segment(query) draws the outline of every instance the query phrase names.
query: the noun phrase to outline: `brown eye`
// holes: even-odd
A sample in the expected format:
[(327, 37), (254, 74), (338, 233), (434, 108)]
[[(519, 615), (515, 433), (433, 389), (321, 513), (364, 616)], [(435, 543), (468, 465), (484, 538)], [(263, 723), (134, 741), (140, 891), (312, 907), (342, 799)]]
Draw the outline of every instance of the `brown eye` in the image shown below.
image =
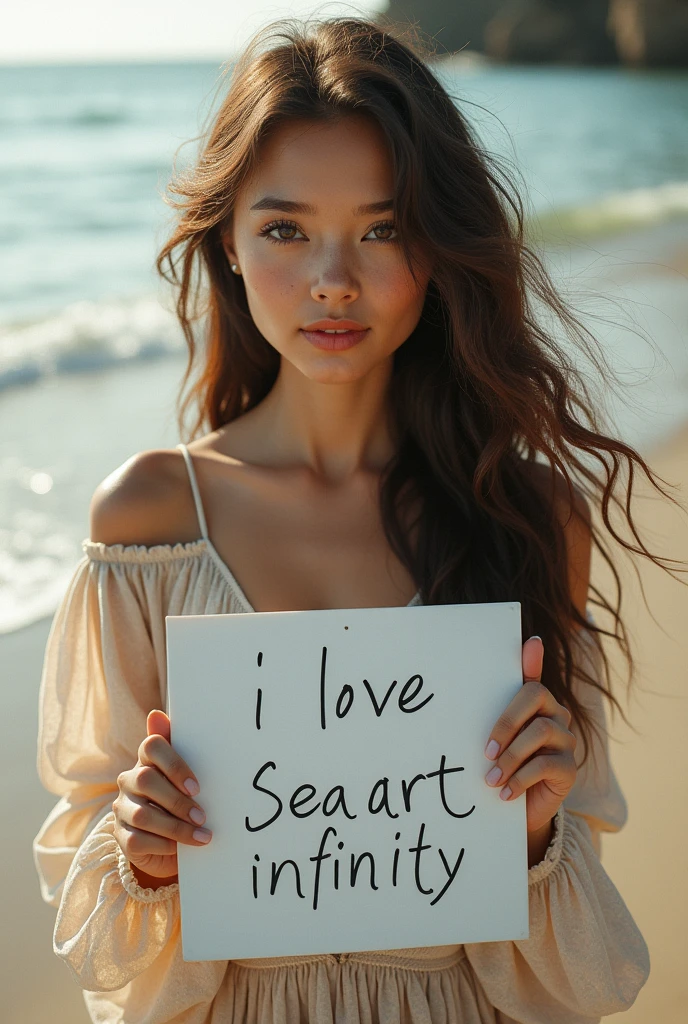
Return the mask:
[[(295, 226), (291, 225), (278, 225), (277, 227), (271, 230), (278, 232), (280, 238), (285, 239), (291, 239), (296, 231)], [(288, 233), (285, 235), (284, 233)]]
[[(263, 237), (267, 237), (271, 242), (282, 243), (289, 242), (296, 239), (294, 232), (298, 232), (299, 230), (296, 224), (290, 221), (274, 221), (266, 225), (261, 229), (260, 234)], [(278, 231), (278, 236), (272, 233)]]
[(396, 232), (396, 229), (394, 225), (391, 221), (386, 221), (375, 225), (370, 229), (369, 234), (375, 232), (375, 233), (379, 232), (388, 233), (381, 238), (379, 234), (374, 240), (385, 242), (395, 240), (395, 235), (390, 236), (388, 232)]

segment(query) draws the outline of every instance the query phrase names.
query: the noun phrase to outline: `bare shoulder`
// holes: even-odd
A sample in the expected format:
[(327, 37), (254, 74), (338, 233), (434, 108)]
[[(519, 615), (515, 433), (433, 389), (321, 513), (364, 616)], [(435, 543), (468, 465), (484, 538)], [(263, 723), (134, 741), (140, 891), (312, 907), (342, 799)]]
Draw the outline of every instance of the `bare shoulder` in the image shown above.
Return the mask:
[(590, 578), (590, 568), (592, 549), (591, 514), (588, 499), (578, 485), (572, 481), (570, 494), (566, 479), (559, 469), (554, 469), (547, 463), (529, 462), (525, 464), (533, 483), (548, 503), (552, 503), (553, 512), (562, 526), (566, 543), (569, 583), (572, 601), (581, 615), (585, 616)]
[(187, 472), (181, 452), (175, 449), (155, 449), (136, 453), (103, 479), (93, 494), (90, 505), (90, 539), (106, 544), (143, 545), (186, 543), (199, 537), (198, 524)]

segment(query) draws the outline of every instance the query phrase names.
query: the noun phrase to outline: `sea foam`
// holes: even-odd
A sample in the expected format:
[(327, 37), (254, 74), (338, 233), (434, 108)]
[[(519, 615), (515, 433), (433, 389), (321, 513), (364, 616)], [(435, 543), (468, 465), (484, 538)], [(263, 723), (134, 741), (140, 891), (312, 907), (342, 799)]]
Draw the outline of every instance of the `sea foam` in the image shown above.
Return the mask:
[(0, 390), (17, 385), (25, 385), (50, 376), (75, 373), (179, 353), (184, 348), (183, 336), (173, 315), (163, 308), (154, 296), (143, 296), (134, 300), (102, 302), (83, 300), (69, 304), (56, 314), (36, 321), (0, 328)]

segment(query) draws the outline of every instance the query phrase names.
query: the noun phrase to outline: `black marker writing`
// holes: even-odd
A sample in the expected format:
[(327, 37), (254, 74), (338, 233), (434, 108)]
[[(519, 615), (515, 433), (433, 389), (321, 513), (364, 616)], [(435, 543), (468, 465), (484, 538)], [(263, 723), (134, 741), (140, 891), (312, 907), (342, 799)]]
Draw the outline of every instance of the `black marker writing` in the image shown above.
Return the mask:
[[(455, 880), (464, 860), (465, 848), (461, 847), (452, 865), (444, 850), (426, 840), (426, 823), (421, 823), (414, 846), (406, 848), (413, 857), (402, 860), (403, 850), (396, 844), (390, 863), (387, 854), (375, 854), (368, 850), (347, 852), (349, 871), (341, 872), (341, 856), (346, 844), (340, 838), (336, 843), (336, 851), (327, 848), (330, 839), (338, 836), (337, 829), (327, 825), (321, 836), (317, 853), (307, 858), (314, 868), (290, 858), (269, 861), (269, 885), (261, 886), (260, 867), (252, 865), (254, 897), (274, 896), (279, 885), (281, 891), (285, 887), (301, 900), (310, 895), (312, 910), (318, 910), (324, 892), (342, 892), (342, 883), (352, 889), (369, 887), (371, 893), (390, 883), (397, 888), (401, 879), (414, 888), (420, 896), (433, 896), (428, 905), (434, 906), (443, 898)], [(434, 887), (424, 884), (428, 872), (437, 873), (438, 866), (446, 878), (436, 895)], [(396, 832), (393, 837), (399, 842), (402, 833)], [(253, 859), (258, 862), (261, 858), (256, 854)]]
[(380, 705), (378, 705), (375, 694), (370, 684), (367, 679), (363, 679), (363, 684), (367, 690), (376, 715), (378, 718), (381, 716), (387, 702), (397, 684), (397, 680), (394, 680), (388, 690)]
[[(422, 709), (436, 694), (431, 693), (418, 703), (412, 706), (412, 702), (418, 697), (424, 685), (423, 675), (415, 672), (407, 681), (402, 688), (396, 701), (399, 710), (407, 714), (412, 714)], [(398, 680), (393, 680), (380, 700), (373, 686), (368, 679), (362, 679), (362, 683), (375, 716), (380, 719), (393, 693), (398, 685)], [(324, 731), (327, 727), (327, 647), (323, 646), (321, 656), (319, 689), (320, 725)], [(338, 719), (344, 719), (353, 707), (356, 697), (355, 691), (351, 683), (346, 683), (341, 688), (335, 700), (335, 712)]]
[[(259, 731), (261, 727), (261, 721), (260, 717), (261, 713), (262, 696), (262, 692), (261, 688), (257, 688), (256, 711), (256, 727)], [(259, 668), (261, 667), (263, 658), (263, 653), (259, 651), (257, 658), (257, 663)]]
[[(253, 778), (252, 787), (256, 791), (270, 797), (278, 806), (272, 815), (260, 825), (250, 825), (248, 815), (245, 820), (247, 830), (253, 832), (266, 828), (280, 817), (286, 801), (291, 812), (296, 818), (307, 818), (320, 808), (324, 816), (329, 817), (340, 811), (348, 820), (354, 820), (358, 816), (349, 806), (345, 786), (341, 784), (333, 785), (327, 792), (322, 801), (313, 802), (317, 796), (317, 787), (310, 783), (303, 783), (294, 790), (291, 797), (284, 800), (274, 791), (261, 784), (263, 773), (269, 768), (277, 770), (275, 761), (267, 761), (259, 769)], [(402, 778), (399, 783), (405, 813), (412, 813), (412, 791), (419, 783), (437, 778), (440, 799), (445, 812), (454, 818), (466, 818), (476, 809), (474, 804), (465, 812), (454, 811), (448, 804), (446, 789), (446, 775), (464, 771), (463, 766), (447, 767), (447, 754), (440, 754), (440, 769), (415, 775), (410, 781)], [(384, 813), (391, 819), (399, 817), (399, 812), (394, 810), (390, 794), (390, 779), (385, 776), (373, 783), (367, 803), (367, 809), (370, 814)]]
[(445, 893), (453, 881), (458, 871), (464, 856), (464, 848), (461, 849), (457, 860), (453, 869), (450, 868), (442, 849), (438, 847), (438, 852), (448, 876), (448, 881), (438, 894), (429, 904), (433, 907)]
[(464, 818), (470, 815), (475, 809), (475, 804), (468, 811), (461, 813), (457, 813), (451, 810), (448, 805), (446, 800), (445, 785), (445, 775), (455, 772), (464, 771), (464, 767), (458, 767), (447, 769), (445, 768), (446, 762), (446, 756), (442, 753), (440, 763), (440, 770), (427, 773), (427, 778), (439, 776), (440, 794), (445, 811), (453, 817), (458, 818)]
[(259, 826), (251, 826), (247, 815), (245, 819), (245, 826), (248, 831), (253, 832), (259, 831), (267, 827), (278, 818), (281, 813), (283, 806), (281, 799), (269, 790), (259, 785), (258, 782), (263, 773), (268, 767), (276, 770), (276, 765), (274, 761), (268, 761), (260, 768), (254, 777), (253, 782), (253, 788), (273, 798), (278, 803), (278, 808), (275, 812), (272, 817)]

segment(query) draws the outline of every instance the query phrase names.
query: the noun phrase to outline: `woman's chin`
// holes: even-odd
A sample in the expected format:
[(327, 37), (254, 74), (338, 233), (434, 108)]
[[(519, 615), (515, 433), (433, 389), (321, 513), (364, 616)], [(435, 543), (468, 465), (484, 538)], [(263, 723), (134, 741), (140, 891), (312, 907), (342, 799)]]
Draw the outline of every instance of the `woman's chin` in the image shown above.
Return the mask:
[(357, 358), (353, 355), (353, 350), (336, 353), (315, 354), (293, 361), (296, 368), (307, 378), (315, 383), (324, 384), (350, 384), (362, 379), (374, 368), (368, 360)]

